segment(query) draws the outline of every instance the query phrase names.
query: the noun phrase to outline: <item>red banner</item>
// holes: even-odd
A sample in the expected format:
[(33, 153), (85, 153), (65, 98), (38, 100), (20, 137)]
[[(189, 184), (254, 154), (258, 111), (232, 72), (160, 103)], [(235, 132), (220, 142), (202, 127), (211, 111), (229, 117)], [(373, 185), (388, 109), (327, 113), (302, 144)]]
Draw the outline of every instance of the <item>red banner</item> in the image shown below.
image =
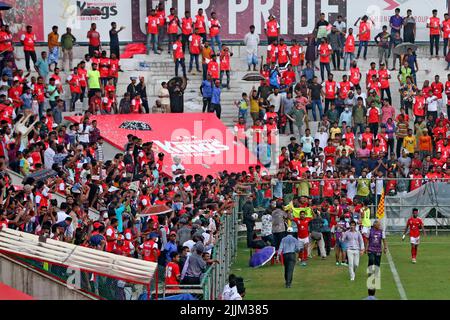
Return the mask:
[[(127, 142), (127, 135), (132, 134), (142, 139), (143, 143), (153, 141), (153, 149), (155, 153), (162, 152), (166, 155), (163, 170), (167, 175), (172, 175), (171, 167), (173, 163), (173, 157), (178, 156), (186, 170), (186, 175), (200, 174), (205, 176), (209, 174), (214, 175), (225, 170), (229, 172), (241, 172), (248, 169), (249, 165), (256, 165), (257, 161), (254, 155), (241, 143), (234, 140), (234, 136), (214, 114), (208, 113), (188, 113), (184, 114), (147, 114), (107, 115), (91, 116), (90, 120), (97, 120), (101, 135), (106, 141), (122, 151)], [(81, 117), (68, 117), (68, 121), (79, 122)]]

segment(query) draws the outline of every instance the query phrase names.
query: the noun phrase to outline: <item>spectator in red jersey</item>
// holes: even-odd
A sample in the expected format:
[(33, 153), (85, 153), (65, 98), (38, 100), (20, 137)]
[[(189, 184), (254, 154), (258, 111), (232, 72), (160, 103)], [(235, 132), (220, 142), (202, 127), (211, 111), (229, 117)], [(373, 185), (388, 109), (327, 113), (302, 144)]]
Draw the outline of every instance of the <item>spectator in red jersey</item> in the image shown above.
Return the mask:
[(89, 40), (89, 56), (92, 57), (94, 56), (94, 52), (97, 51), (101, 51), (101, 45), (100, 34), (97, 30), (97, 26), (96, 23), (92, 23), (90, 31), (87, 33), (87, 37)]

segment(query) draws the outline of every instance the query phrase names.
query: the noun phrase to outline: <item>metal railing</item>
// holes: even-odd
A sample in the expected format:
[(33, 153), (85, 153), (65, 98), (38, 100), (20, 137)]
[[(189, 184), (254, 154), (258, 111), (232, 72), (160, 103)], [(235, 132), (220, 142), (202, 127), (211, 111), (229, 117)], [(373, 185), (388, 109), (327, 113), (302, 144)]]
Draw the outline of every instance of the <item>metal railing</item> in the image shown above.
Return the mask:
[(189, 293), (200, 300), (215, 300), (219, 299), (223, 288), (228, 281), (228, 277), (231, 266), (236, 256), (238, 241), (238, 219), (237, 214), (238, 210), (237, 201), (235, 201), (236, 205), (230, 214), (224, 214), (221, 218), (221, 223), (217, 239), (212, 250), (212, 259), (220, 261), (215, 263), (208, 267), (208, 268), (201, 278), (200, 284), (196, 285), (164, 285), (162, 292), (164, 300), (169, 295), (185, 293)]

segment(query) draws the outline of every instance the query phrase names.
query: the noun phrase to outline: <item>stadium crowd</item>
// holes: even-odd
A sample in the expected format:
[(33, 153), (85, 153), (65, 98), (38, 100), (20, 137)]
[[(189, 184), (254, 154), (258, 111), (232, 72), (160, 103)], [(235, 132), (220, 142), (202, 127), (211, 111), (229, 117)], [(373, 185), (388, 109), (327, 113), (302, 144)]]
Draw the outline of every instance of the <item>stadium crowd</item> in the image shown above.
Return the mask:
[[(73, 48), (77, 41), (69, 29), (60, 37), (56, 25), (48, 36), (48, 49), (38, 58), (35, 51), (36, 37), (30, 25), (21, 34), (22, 49), (15, 47), (8, 26), (2, 24), (0, 32), (1, 71), (0, 92), (0, 149), (1, 227), (15, 229), (114, 253), (156, 262), (166, 269), (165, 284), (198, 284), (207, 266), (217, 262), (211, 255), (221, 224), (221, 216), (229, 214), (235, 205), (234, 194), (251, 193), (240, 204), (247, 229), (247, 246), (257, 248), (270, 243), (278, 249), (282, 239), (289, 231), (311, 249), (302, 251), (300, 258), (304, 265), (312, 252), (312, 243), (317, 241), (320, 256), (324, 259), (335, 245), (336, 265), (346, 264), (346, 247), (342, 235), (349, 229), (351, 220), (361, 226), (366, 251), (374, 212), (368, 206), (379, 202), (382, 194), (401, 194), (415, 190), (428, 181), (439, 181), (450, 178), (450, 148), (447, 137), (450, 105), (444, 106), (444, 97), (450, 98), (450, 75), (444, 84), (438, 76), (418, 87), (416, 76), (419, 67), (415, 51), (411, 47), (400, 56), (395, 49), (403, 42), (414, 43), (415, 23), (411, 11), (403, 18), (397, 9), (388, 26), (377, 36), (371, 35), (371, 21), (366, 15), (357, 20), (355, 34), (340, 17), (331, 24), (322, 14), (313, 35), (305, 43), (293, 40), (290, 47), (281, 37), (278, 23), (272, 14), (266, 24), (267, 58), (259, 72), (263, 79), (237, 102), (239, 121), (235, 127), (236, 137), (255, 151), (261, 164), (239, 173), (225, 172), (203, 176), (186, 174), (180, 159), (174, 159), (171, 178), (162, 172), (166, 154), (154, 154), (152, 142), (130, 135), (123, 151), (110, 159), (105, 159), (102, 134), (90, 115), (118, 113), (150, 113), (144, 79), (133, 78), (119, 104), (116, 86), (120, 75), (119, 28), (112, 23), (109, 53), (101, 47), (100, 35), (94, 23), (87, 34), (90, 49), (84, 60), (73, 67)], [(185, 79), (194, 65), (204, 75), (201, 90), (204, 102), (203, 111), (214, 112), (220, 117), (221, 86), (230, 88), (231, 52), (220, 40), (220, 23), (215, 12), (208, 21), (201, 8), (193, 19), (188, 11), (180, 20), (174, 9), (167, 18), (161, 4), (148, 15), (148, 50), (160, 55), (164, 39), (169, 41), (168, 51), (173, 53), (176, 76), (180, 65)], [(439, 56), (439, 38), (443, 36), (446, 57), (450, 26), (448, 14), (442, 22), (434, 11), (427, 24), (430, 30), (430, 54)], [(257, 70), (259, 37), (251, 25), (245, 40), (248, 54), (248, 70)], [(361, 56), (366, 59), (368, 42), (373, 40), (378, 47), (379, 61), (370, 63), (371, 69), (363, 76), (357, 66)], [(80, 123), (65, 124), (61, 112), (75, 110), (78, 102), (88, 98), (88, 105)], [(175, 111), (167, 83), (163, 83), (155, 112)], [(8, 169), (26, 177), (46, 169), (55, 170), (55, 176), (27, 178), (23, 186), (13, 185)], [(274, 160), (277, 136), (286, 134), (288, 128), (291, 136), (289, 144), (281, 147), (279, 158)], [(66, 70), (71, 99), (67, 104), (62, 98), (64, 89), (60, 73)], [(15, 50), (24, 50), (26, 66), (24, 71), (16, 66)], [(390, 88), (391, 80), (400, 82), (399, 102), (395, 100)], [(170, 214), (148, 215), (152, 206), (168, 207)], [(349, 73), (336, 80), (330, 70), (341, 70), (341, 61)], [(89, 207), (98, 210), (101, 214), (96, 222), (88, 217)], [(255, 220), (262, 220), (261, 238), (254, 232)], [(59, 205), (49, 196), (52, 192), (66, 197)], [(185, 51), (190, 53), (190, 64), (186, 73)], [(318, 125), (315, 131), (309, 118), (309, 110)], [(63, 51), (62, 69), (60, 65), (59, 48)], [(389, 71), (388, 59), (391, 55), (394, 63)], [(264, 208), (263, 214), (255, 215), (256, 208)], [(274, 175), (264, 169), (276, 167)], [(231, 278), (232, 287), (236, 288), (236, 278)], [(239, 284), (239, 297), (245, 292)], [(357, 39), (360, 45), (355, 58)], [(394, 105), (401, 105), (400, 113)]]

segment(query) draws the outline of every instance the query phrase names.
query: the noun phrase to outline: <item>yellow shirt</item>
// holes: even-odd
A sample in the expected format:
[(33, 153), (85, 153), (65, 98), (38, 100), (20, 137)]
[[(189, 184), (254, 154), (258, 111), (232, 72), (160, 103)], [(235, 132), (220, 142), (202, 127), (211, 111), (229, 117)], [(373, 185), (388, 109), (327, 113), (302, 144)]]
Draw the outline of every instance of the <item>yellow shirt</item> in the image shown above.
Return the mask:
[(260, 110), (259, 104), (259, 100), (257, 99), (250, 98), (250, 112), (253, 113), (258, 113)]
[(361, 221), (363, 226), (369, 228), (371, 227), (370, 213), (370, 209), (368, 208), (364, 209), (361, 209), (361, 217), (362, 221)]
[(59, 37), (59, 35), (52, 32), (48, 34), (48, 46), (50, 50), (54, 48), (54, 47), (58, 47), (60, 45), (58, 41)]
[(331, 139), (335, 139), (335, 135), (338, 134), (342, 133), (341, 132), (341, 130), (338, 126), (338, 128), (331, 127), (333, 128), (330, 128), (330, 137)]
[(416, 139), (415, 136), (405, 136), (403, 140), (403, 146), (407, 151), (408, 153), (413, 154), (415, 150), (416, 143)]

